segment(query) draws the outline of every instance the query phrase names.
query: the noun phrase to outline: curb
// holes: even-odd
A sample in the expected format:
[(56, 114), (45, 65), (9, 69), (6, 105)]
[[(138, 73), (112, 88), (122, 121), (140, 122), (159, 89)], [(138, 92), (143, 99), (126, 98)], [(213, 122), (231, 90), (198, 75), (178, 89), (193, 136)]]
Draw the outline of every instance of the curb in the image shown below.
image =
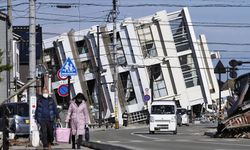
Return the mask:
[(125, 147), (113, 145), (106, 144), (102, 143), (94, 142), (83, 142), (82, 145), (89, 148), (97, 150), (133, 150), (128, 148)]
[(208, 136), (212, 138), (214, 138), (216, 134), (216, 132), (204, 132), (204, 135)]

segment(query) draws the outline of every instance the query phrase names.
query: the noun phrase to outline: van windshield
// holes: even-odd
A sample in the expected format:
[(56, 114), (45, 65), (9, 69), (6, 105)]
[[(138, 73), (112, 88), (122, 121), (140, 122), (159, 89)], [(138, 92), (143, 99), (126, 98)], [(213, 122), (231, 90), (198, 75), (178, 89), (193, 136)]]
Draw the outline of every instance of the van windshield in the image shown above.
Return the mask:
[(173, 105), (153, 105), (151, 109), (151, 114), (175, 114), (175, 106)]

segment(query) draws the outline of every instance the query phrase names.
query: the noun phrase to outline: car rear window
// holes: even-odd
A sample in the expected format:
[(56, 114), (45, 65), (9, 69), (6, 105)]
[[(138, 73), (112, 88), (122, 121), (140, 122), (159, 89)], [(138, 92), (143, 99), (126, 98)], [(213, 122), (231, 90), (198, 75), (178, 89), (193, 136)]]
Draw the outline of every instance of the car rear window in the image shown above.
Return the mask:
[(12, 116), (17, 115), (23, 117), (28, 117), (29, 115), (29, 105), (26, 103), (10, 103), (12, 104), (7, 104), (7, 106), (10, 112), (10, 117), (14, 117)]
[(177, 113), (182, 115), (187, 113), (187, 110), (185, 109), (177, 109)]

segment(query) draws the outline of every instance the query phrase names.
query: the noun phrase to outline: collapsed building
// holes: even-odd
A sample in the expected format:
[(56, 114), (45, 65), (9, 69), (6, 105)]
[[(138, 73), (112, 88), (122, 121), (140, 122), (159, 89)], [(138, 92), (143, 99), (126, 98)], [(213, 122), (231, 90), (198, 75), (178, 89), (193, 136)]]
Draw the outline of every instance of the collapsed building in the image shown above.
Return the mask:
[[(163, 99), (170, 100), (175, 100), (179, 106), (187, 109), (198, 115), (201, 111), (201, 107), (206, 107), (215, 103), (216, 104), (219, 94), (218, 84), (213, 67), (211, 53), (208, 48), (207, 42), (204, 35), (200, 35), (198, 39), (196, 38), (189, 12), (187, 8), (183, 8), (182, 10), (170, 13), (163, 11), (156, 12), (155, 14), (137, 19), (127, 18), (122, 21), (117, 23), (117, 31), (116, 35), (117, 41), (116, 61), (112, 58), (113, 52), (113, 24), (107, 24), (99, 26), (100, 31), (97, 30), (97, 26), (93, 26), (89, 29), (78, 31), (73, 30), (55, 37), (44, 40), (43, 60), (51, 75), (52, 90), (57, 101), (58, 105), (64, 105), (68, 103), (67, 99), (59, 95), (57, 90), (59, 86), (65, 82), (56, 76), (57, 72), (69, 57), (78, 69), (78, 75), (71, 78), (70, 92), (72, 97), (81, 91), (87, 97), (87, 101), (90, 108), (92, 118), (97, 119), (99, 107), (98, 96), (101, 96), (101, 102), (102, 118), (109, 118), (115, 111), (115, 103), (114, 90), (112, 90), (112, 86), (114, 79), (114, 65), (117, 65), (117, 76), (118, 107), (119, 121), (122, 122), (121, 114), (124, 110), (128, 111), (131, 123), (141, 121), (146, 119), (144, 107), (153, 100)], [(97, 78), (100, 74), (101, 88), (101, 95), (98, 91), (98, 83)], [(101, 68), (98, 68), (98, 44), (100, 49), (100, 60)], [(149, 102), (146, 102), (145, 95), (151, 96)]]

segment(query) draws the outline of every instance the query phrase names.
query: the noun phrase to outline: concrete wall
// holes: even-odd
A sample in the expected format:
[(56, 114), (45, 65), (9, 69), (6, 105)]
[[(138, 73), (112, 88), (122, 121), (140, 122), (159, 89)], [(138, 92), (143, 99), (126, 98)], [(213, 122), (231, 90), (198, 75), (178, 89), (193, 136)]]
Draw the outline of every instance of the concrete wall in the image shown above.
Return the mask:
[[(0, 48), (3, 53), (2, 58), (1, 56), (2, 61), (0, 65), (6, 65), (7, 60), (6, 59), (7, 43), (7, 37), (6, 33), (7, 27), (6, 20), (4, 20), (0, 19)], [(0, 83), (0, 103), (7, 98), (7, 73), (8, 72), (4, 71), (3, 72), (2, 71), (0, 75), (2, 79), (2, 81)]]

